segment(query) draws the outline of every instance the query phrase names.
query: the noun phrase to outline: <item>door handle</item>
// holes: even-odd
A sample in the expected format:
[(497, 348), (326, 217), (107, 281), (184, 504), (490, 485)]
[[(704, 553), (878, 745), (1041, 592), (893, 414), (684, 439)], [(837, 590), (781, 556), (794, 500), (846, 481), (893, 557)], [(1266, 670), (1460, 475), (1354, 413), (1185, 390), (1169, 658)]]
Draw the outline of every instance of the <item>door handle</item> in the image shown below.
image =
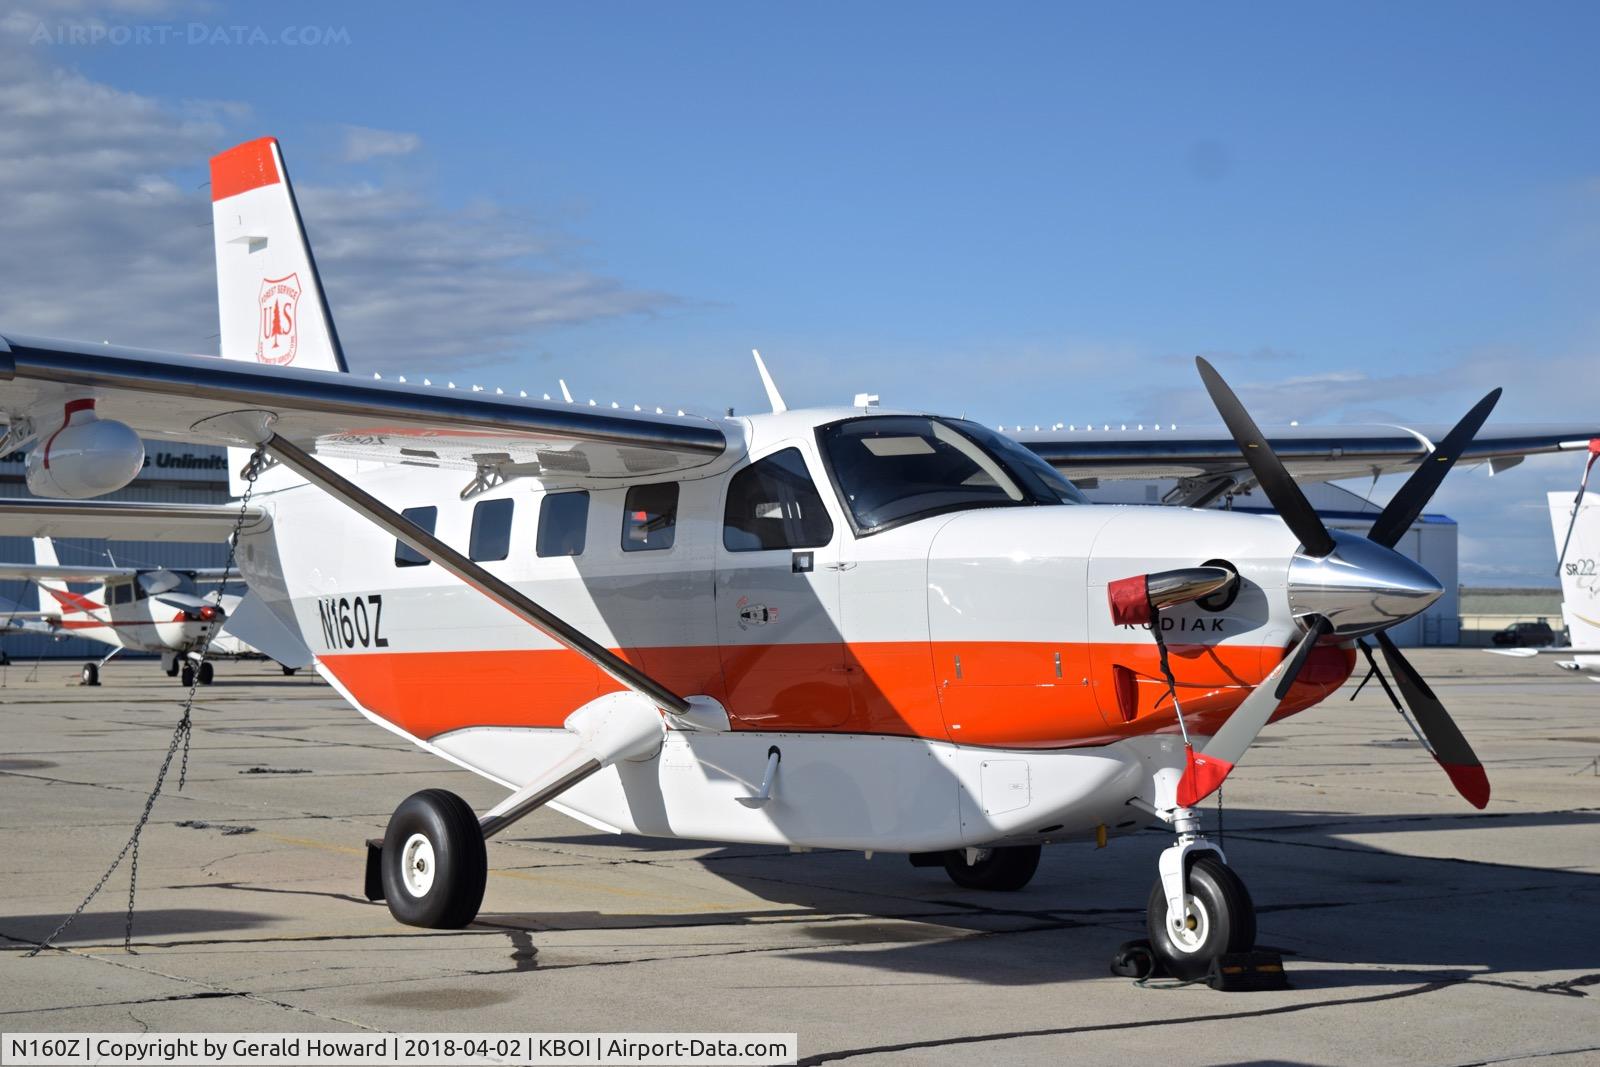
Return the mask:
[(856, 567), (857, 563), (853, 561), (847, 562), (831, 562), (824, 565), (828, 569), (838, 571), (847, 571)]

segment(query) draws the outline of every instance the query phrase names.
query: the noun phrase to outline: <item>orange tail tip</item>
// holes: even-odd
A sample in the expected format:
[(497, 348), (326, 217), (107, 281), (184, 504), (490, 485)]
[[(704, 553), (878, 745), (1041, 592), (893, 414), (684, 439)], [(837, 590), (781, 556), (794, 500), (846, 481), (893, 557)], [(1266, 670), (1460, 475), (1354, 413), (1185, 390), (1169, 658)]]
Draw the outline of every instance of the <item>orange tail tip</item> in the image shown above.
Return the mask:
[(278, 141), (269, 136), (242, 143), (220, 153), (210, 159), (211, 191), (213, 203), (260, 187), (281, 181), (274, 151)]

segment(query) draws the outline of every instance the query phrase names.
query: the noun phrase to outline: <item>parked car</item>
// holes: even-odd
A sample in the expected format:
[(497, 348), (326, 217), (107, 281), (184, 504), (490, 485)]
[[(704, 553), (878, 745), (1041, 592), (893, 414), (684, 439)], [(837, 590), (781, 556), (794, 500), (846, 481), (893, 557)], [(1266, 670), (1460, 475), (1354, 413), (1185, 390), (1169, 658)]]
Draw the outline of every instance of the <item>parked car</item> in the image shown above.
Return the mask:
[(1493, 634), (1492, 641), (1496, 646), (1544, 647), (1555, 644), (1556, 634), (1545, 620), (1534, 622), (1516, 622)]

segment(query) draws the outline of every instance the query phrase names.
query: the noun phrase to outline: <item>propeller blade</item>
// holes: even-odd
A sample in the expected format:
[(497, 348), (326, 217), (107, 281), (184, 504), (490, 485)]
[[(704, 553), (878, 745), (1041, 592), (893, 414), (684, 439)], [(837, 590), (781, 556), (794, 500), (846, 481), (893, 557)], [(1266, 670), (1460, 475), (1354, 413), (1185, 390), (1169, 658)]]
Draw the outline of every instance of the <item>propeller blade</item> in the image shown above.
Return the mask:
[(1202, 357), (1196, 357), (1197, 368), (1208, 393), (1261, 488), (1280, 516), (1311, 556), (1320, 558), (1329, 555), (1335, 548), (1333, 539), (1321, 520), (1237, 397), (1211, 364)]
[(1186, 769), (1177, 786), (1176, 802), (1185, 807), (1193, 807), (1218, 788), (1276, 711), (1303, 667), (1310, 653), (1320, 638), (1332, 630), (1332, 624), (1318, 616), (1312, 620), (1310, 628), (1291, 652), (1239, 705), (1207, 743), (1200, 755), (1189, 753)]
[(1425, 738), (1433, 756), (1449, 776), (1456, 788), (1467, 801), (1480, 809), (1485, 807), (1490, 797), (1490, 786), (1484, 768), (1442, 704), (1424, 680), (1383, 631), (1374, 635), (1404, 699)]
[(1367, 536), (1376, 543), (1392, 548), (1417, 519), (1430, 499), (1483, 424), (1501, 396), (1502, 389), (1496, 388), (1479, 401), (1452, 429), (1429, 456), (1425, 458), (1379, 515)]

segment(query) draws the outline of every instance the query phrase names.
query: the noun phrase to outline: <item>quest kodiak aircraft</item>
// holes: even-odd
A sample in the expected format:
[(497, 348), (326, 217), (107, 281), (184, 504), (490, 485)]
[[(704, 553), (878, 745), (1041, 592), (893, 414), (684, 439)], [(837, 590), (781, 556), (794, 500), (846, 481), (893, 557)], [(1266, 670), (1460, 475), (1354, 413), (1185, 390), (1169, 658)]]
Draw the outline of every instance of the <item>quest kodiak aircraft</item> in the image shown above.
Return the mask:
[[(1018, 889), (1033, 876), (1043, 844), (1170, 828), (1147, 907), (1151, 943), (1171, 974), (1199, 975), (1219, 954), (1251, 948), (1256, 921), (1248, 892), (1202, 824), (1200, 809), (1269, 721), (1311, 707), (1342, 684), (1375, 640), (1428, 750), (1473, 805), (1490, 797), (1484, 769), (1436, 696), (1384, 633), (1440, 596), (1439, 583), (1393, 549), (1453, 464), (1584, 446), (1595, 427), (1510, 430), (1476, 439), (1498, 390), (1444, 434), (1385, 427), (1262, 434), (1208, 363), (1199, 368), (1227, 432), (1048, 430), (1019, 440), (964, 419), (874, 406), (789, 411), (764, 370), (772, 413), (714, 419), (353, 377), (348, 369), (275, 139), (239, 144), (211, 161), (223, 359), (0, 334), (0, 407), (9, 422), (4, 449), (27, 447), (32, 500), (0, 505), (0, 533), (137, 529), (140, 536), (237, 537), (237, 562), (255, 594), (316, 652), (318, 670), (361, 714), (429, 751), (502, 784), (507, 799), (481, 816), (456, 795), (431, 788), (403, 800), (369, 851), (367, 889), (405, 923), (454, 928), (474, 920), (486, 886), (486, 839), (545, 803), (602, 831), (905, 854), (974, 889)], [(143, 438), (235, 446), (254, 481), (248, 506), (160, 508), (86, 500), (121, 486), (139, 470)], [(1413, 473), (1364, 538), (1326, 529), (1293, 480), (1408, 469)], [(1090, 506), (1069, 478), (1179, 477), (1176, 503), (1259, 485), (1282, 517), (1176, 507)]]

